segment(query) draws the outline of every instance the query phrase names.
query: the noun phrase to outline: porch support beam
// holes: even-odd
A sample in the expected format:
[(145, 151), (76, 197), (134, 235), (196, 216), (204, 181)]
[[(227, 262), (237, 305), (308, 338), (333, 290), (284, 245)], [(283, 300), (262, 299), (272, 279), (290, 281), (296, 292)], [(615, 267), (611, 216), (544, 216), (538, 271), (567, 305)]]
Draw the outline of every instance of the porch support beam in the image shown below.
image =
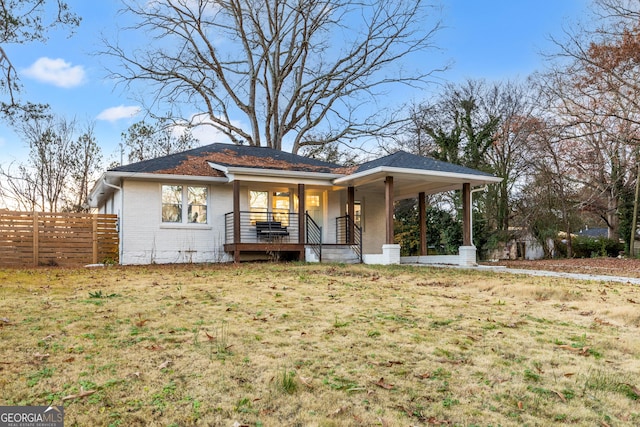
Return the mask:
[(394, 199), (393, 176), (387, 176), (385, 180), (385, 190), (386, 224), (386, 244), (394, 244)]
[(462, 199), (463, 221), (463, 246), (471, 246), (471, 205), (471, 198), (470, 183), (464, 183), (462, 187)]
[(426, 197), (425, 192), (420, 192), (418, 196), (419, 222), (420, 244), (420, 255), (423, 256), (427, 255), (427, 246), (426, 223)]
[(354, 228), (355, 220), (355, 187), (349, 186), (347, 189), (347, 203), (348, 213), (350, 220), (347, 225), (348, 229), (348, 244), (353, 245), (355, 241), (355, 226)]
[[(305, 184), (298, 184), (298, 244), (305, 244), (305, 214), (306, 210), (305, 203)], [(302, 257), (300, 260), (302, 261)]]
[(233, 238), (235, 246), (234, 251), (234, 262), (237, 263), (240, 261), (240, 252), (238, 248), (238, 244), (241, 243), (240, 208), (240, 182), (234, 179), (233, 184)]

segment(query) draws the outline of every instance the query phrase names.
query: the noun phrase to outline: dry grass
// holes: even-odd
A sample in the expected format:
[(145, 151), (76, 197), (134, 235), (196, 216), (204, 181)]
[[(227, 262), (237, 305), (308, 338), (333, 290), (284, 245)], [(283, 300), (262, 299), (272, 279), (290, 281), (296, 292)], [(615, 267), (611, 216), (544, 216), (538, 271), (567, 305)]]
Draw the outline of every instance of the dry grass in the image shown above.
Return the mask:
[(286, 264), (246, 264), (239, 266), (163, 266), (72, 270), (56, 269), (0, 270), (0, 405), (65, 404), (66, 425), (181, 426), (189, 425), (316, 426), (380, 425), (385, 426), (431, 425), (490, 426), (569, 424), (591, 426), (628, 426), (640, 424), (640, 333), (640, 290), (637, 286), (518, 276), (475, 271), (425, 268)]

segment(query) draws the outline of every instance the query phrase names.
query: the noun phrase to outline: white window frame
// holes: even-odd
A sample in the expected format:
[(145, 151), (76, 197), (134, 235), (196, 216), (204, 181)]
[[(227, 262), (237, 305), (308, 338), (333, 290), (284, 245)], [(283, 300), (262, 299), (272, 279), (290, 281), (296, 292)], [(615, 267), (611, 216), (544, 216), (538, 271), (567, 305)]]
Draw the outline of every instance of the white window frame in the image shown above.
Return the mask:
[[(180, 227), (200, 227), (207, 226), (211, 223), (210, 212), (211, 212), (210, 205), (211, 192), (210, 187), (206, 185), (188, 184), (174, 183), (176, 184), (165, 184), (160, 185), (160, 195), (161, 201), (160, 220), (161, 226), (165, 228)], [(163, 193), (165, 187), (181, 187), (181, 220), (174, 222), (164, 220), (163, 215), (164, 206)], [(196, 206), (204, 206), (206, 210), (206, 215), (207, 217), (205, 222), (190, 222), (189, 213), (189, 188), (203, 188), (206, 192), (206, 204)]]

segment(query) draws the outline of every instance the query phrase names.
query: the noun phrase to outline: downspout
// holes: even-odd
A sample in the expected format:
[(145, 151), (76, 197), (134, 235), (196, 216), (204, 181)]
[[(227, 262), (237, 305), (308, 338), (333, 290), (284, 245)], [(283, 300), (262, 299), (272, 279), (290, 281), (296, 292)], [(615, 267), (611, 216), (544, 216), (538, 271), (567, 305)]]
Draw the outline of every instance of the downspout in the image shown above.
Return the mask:
[[(120, 210), (120, 214), (118, 215), (119, 235), (119, 259), (121, 265), (123, 258), (123, 215), (122, 215), (124, 204), (124, 194), (121, 186), (114, 185), (107, 182), (106, 178), (103, 178), (103, 184), (118, 191), (119, 191), (121, 200)], [(122, 180), (121, 183), (122, 186)]]
[(470, 210), (471, 208), (470, 217), (470, 237), (471, 245), (475, 247), (475, 245), (473, 242), (473, 193), (481, 191), (485, 191), (489, 188), (486, 184), (485, 186), (470, 190)]

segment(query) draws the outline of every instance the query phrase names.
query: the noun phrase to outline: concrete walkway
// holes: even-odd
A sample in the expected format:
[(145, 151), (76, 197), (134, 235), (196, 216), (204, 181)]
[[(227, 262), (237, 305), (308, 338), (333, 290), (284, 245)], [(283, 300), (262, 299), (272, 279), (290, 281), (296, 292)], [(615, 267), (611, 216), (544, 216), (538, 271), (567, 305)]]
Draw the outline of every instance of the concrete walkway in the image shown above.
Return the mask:
[(425, 266), (442, 267), (466, 269), (475, 269), (481, 271), (490, 271), (500, 273), (518, 274), (527, 275), (547, 277), (557, 277), (578, 280), (627, 283), (636, 285), (640, 285), (640, 278), (635, 278), (619, 276), (599, 275), (571, 273), (541, 270), (522, 269), (510, 268), (503, 266), (480, 265), (473, 267), (463, 267), (452, 265), (422, 264), (412, 264), (418, 266)]
[(501, 266), (489, 266), (483, 265), (476, 267), (480, 270), (489, 270), (497, 272), (506, 272), (514, 274), (524, 274), (536, 276), (553, 277), (558, 277), (579, 280), (584, 280), (610, 282), (619, 282), (640, 285), (640, 278), (635, 278), (619, 276), (598, 275), (575, 273), (570, 273), (541, 270), (518, 269)]

